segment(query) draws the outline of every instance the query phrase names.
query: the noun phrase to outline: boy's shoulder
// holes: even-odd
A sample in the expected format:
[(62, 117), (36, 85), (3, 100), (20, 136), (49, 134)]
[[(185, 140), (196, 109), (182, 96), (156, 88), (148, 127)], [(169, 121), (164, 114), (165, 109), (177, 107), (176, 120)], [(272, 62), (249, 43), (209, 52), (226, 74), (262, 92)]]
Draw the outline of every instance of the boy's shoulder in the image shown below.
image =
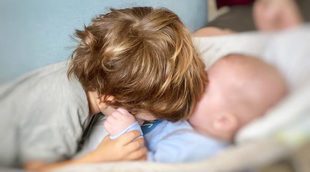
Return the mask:
[[(68, 109), (64, 110), (64, 107), (76, 108), (82, 106), (86, 107), (81, 109), (84, 112), (88, 111), (87, 99), (84, 91), (81, 85), (76, 78), (68, 79), (67, 74), (67, 61), (57, 63), (53, 64), (37, 69), (1, 86), (0, 89), (0, 104), (14, 104), (15, 102), (19, 102), (22, 97), (23, 102), (27, 102), (20, 105), (18, 109), (15, 109), (15, 114), (25, 117), (29, 115), (32, 116), (37, 115), (42, 116), (44, 115), (51, 118), (51, 112), (61, 115), (60, 110), (63, 114)], [(10, 105), (11, 106), (6, 106), (6, 110), (11, 113), (14, 107)], [(35, 114), (33, 112), (41, 112)]]
[[(33, 87), (33, 84), (38, 82), (39, 81), (51, 79), (53, 77), (55, 78), (66, 73), (67, 66), (67, 62), (65, 61), (61, 62), (59, 62), (54, 64), (50, 64), (43, 67), (38, 68), (24, 74), (17, 78), (13, 79), (10, 81), (1, 85), (1, 91), (6, 88), (6, 89), (12, 87), (28, 85), (32, 85)], [(44, 83), (40, 83), (41, 86)]]
[(16, 91), (23, 91), (28, 90), (31, 92), (39, 90), (44, 91), (56, 89), (60, 89), (66, 87), (75, 87), (79, 85), (77, 79), (73, 77), (69, 79), (67, 75), (68, 65), (68, 61), (64, 61), (53, 64), (47, 65), (43, 67), (36, 69), (21, 76), (11, 81), (1, 85), (0, 90), (0, 92), (9, 92), (13, 90)]

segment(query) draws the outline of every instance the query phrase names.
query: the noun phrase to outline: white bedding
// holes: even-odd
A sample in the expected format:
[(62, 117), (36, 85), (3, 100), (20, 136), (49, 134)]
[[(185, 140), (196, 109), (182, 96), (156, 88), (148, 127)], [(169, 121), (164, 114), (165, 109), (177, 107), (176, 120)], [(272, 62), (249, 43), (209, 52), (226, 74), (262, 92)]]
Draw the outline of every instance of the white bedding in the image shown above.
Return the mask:
[[(218, 171), (222, 172), (227, 171), (239, 171), (242, 169), (247, 169), (250, 167), (258, 167), (267, 163), (271, 163), (278, 158), (286, 155), (290, 153), (293, 149), (285, 144), (279, 142), (275, 140), (261, 140), (255, 143), (254, 142), (244, 145), (240, 146), (236, 146), (229, 148), (224, 152), (214, 157), (200, 162), (180, 164), (165, 164), (161, 163), (141, 162), (121, 162), (115, 163), (93, 164), (89, 164), (67, 167), (56, 172), (72, 172), (76, 171), (81, 172), (87, 171), (96, 172), (195, 172)], [(264, 156), (256, 156), (260, 150), (265, 152)]]
[[(310, 74), (305, 82), (295, 90), (291, 90), (291, 94), (273, 109), (270, 110), (266, 116), (246, 126), (238, 135), (237, 140), (238, 144), (229, 148), (221, 153), (209, 159), (194, 163), (182, 164), (164, 164), (144, 162), (130, 162), (114, 163), (92, 164), (67, 167), (58, 171), (70, 172), (71, 171), (110, 171), (108, 172), (117, 171), (131, 172), (146, 171), (158, 171), (162, 172), (167, 171), (171, 172), (188, 171), (188, 172), (199, 171), (203, 172), (208, 171), (233, 171), (245, 169), (249, 167), (257, 167), (271, 162), (282, 156), (289, 154), (301, 145), (310, 141), (310, 81)], [(270, 35), (266, 34), (246, 33), (241, 35), (237, 35), (217, 37), (213, 37), (209, 39), (202, 39), (196, 40), (196, 46), (198, 46), (208, 67), (214, 63), (219, 57), (232, 53), (238, 53), (259, 56), (263, 56), (266, 48), (269, 46)], [(310, 55), (310, 40), (305, 48), (309, 48), (302, 54)], [(293, 31), (287, 31), (290, 33), (303, 32), (304, 28)], [(274, 50), (279, 52), (287, 51), (280, 48)], [(306, 27), (307, 33), (310, 33), (309, 27)], [(295, 47), (298, 42), (291, 42)]]

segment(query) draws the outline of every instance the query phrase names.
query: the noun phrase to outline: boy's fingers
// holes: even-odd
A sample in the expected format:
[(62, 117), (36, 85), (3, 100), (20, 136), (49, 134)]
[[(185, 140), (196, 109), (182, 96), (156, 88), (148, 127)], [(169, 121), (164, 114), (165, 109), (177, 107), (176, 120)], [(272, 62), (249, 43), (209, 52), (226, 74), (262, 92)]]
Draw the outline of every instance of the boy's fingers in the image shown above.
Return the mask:
[(140, 161), (144, 161), (147, 160), (147, 156), (148, 152), (147, 154), (148, 150), (146, 150), (146, 153), (142, 155), (142, 156), (135, 159), (136, 160)]
[(147, 151), (148, 150), (144, 147), (140, 149), (129, 154), (128, 157), (129, 160), (139, 160), (145, 157), (146, 157)]
[(126, 145), (133, 141), (135, 139), (140, 136), (140, 132), (138, 131), (131, 131), (129, 132), (128, 132), (122, 135), (118, 138), (119, 140), (122, 144), (122, 145)]
[(142, 147), (144, 147), (144, 140), (143, 138), (139, 138), (135, 140), (126, 145), (126, 147), (128, 152), (126, 153), (130, 153), (135, 151), (141, 148)]

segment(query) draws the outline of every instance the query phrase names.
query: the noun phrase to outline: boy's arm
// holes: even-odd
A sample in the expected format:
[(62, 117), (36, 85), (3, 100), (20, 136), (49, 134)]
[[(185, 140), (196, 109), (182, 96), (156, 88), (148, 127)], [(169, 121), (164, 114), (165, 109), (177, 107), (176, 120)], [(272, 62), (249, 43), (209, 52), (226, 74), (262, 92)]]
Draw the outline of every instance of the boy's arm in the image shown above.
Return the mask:
[(71, 165), (87, 163), (95, 163), (112, 161), (129, 160), (145, 160), (147, 150), (144, 145), (144, 141), (143, 138), (138, 138), (140, 135), (140, 133), (136, 131), (132, 131), (125, 134), (114, 140), (112, 140), (106, 137), (97, 148), (97, 149), (77, 159), (68, 160), (54, 163), (45, 163), (38, 161), (33, 161), (27, 162), (24, 166), (25, 169), (31, 171), (50, 171), (58, 168), (65, 167)]

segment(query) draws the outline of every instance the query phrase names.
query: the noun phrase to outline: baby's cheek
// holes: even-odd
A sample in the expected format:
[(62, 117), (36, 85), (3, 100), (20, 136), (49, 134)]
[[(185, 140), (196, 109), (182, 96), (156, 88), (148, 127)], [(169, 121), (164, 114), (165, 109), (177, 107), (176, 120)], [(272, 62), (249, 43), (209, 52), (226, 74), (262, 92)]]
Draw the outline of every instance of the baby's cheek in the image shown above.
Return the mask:
[(193, 129), (197, 129), (201, 130), (207, 127), (207, 126), (209, 122), (207, 116), (207, 115), (199, 113), (195, 113), (197, 114), (193, 114), (190, 118), (189, 120), (190, 124), (195, 128)]
[(203, 117), (202, 112), (201, 114), (199, 109), (195, 109), (197, 110), (190, 116), (189, 121), (192, 123), (196, 123), (200, 120), (204, 118)]
[(199, 122), (198, 124), (196, 116), (191, 116), (193, 117), (190, 117), (189, 121), (192, 126), (196, 128), (198, 125), (199, 127)]
[(194, 130), (202, 134), (203, 134), (207, 133), (208, 129), (208, 125), (206, 121), (200, 120), (194, 117), (195, 118), (190, 118), (189, 121), (192, 126)]

